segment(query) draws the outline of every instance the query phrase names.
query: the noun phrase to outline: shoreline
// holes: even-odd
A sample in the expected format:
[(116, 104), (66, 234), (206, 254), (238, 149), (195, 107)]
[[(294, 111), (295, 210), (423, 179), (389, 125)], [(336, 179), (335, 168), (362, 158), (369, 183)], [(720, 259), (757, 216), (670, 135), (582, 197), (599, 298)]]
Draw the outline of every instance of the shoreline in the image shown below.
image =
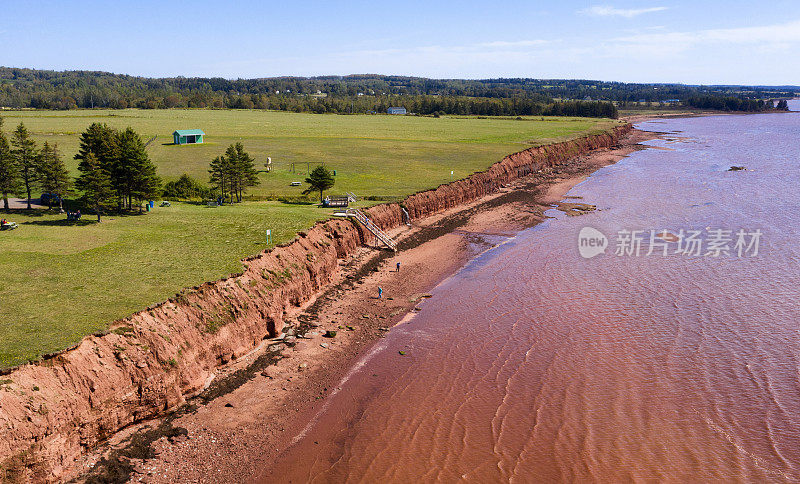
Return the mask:
[[(593, 171), (626, 155), (605, 159), (603, 154), (620, 148), (621, 140), (628, 140), (633, 127), (626, 122), (605, 132), (519, 151), (467, 177), (409, 196), (399, 203), (378, 204), (364, 211), (375, 224), (399, 240), (404, 270), (398, 280), (407, 293), (380, 300), (381, 311), (374, 311), (376, 294), (362, 292), (363, 308), (343, 296), (363, 289), (391, 255), (370, 245), (374, 237), (361, 224), (335, 217), (299, 233), (294, 240), (243, 260), (243, 272), (196, 286), (112, 324), (107, 332), (87, 336), (77, 346), (11, 370), (0, 384), (0, 467), (6, 479), (46, 482), (79, 478), (92, 481), (126, 480), (140, 473), (140, 463), (157, 455), (160, 442), (199, 441), (215, 434), (204, 426), (198, 440), (185, 421), (260, 377), (279, 383), (268, 391), (251, 395), (246, 422), (236, 419), (207, 445), (238, 441), (247, 456), (248, 441), (227, 436), (266, 420), (259, 415), (275, 415), (274, 425), (285, 414), (296, 413), (325, 396), (329, 388), (319, 385), (315, 393), (303, 392), (301, 374), (316, 374), (307, 381), (326, 381), (324, 372), (343, 374), (361, 349), (373, 343), (400, 314), (413, 310), (425, 287), (432, 287), (470, 258), (465, 241), (494, 233), (517, 230), (536, 224), (549, 206), (533, 203), (545, 186), (577, 182)], [(281, 362), (306, 346), (317, 349), (310, 362), (291, 363), (286, 381), (270, 373), (281, 370)], [(325, 303), (339, 300), (342, 306), (330, 313), (338, 319), (324, 319)], [(256, 436), (286, 432), (287, 428), (259, 429)], [(417, 252), (421, 270), (405, 270), (415, 264), (409, 257)], [(338, 333), (318, 340), (325, 329)], [(463, 233), (469, 223), (476, 224), (467, 235)], [(403, 225), (410, 215), (414, 227)], [(230, 400), (224, 410), (237, 407)], [(623, 143), (635, 150), (635, 143)], [(237, 462), (236, 453), (228, 461)]]
[[(659, 137), (657, 133), (632, 130), (615, 148), (596, 150), (558, 166), (551, 173), (530, 175), (477, 200), (419, 220), (410, 228), (403, 226), (389, 232), (400, 244), (401, 252), (394, 254), (363, 247), (342, 263), (340, 278), (287, 317), (284, 334), (242, 357), (224, 371), (218, 382), (249, 372), (249, 377), (205, 399), (201, 393), (202, 406), (190, 401), (190, 410), (127, 428), (80, 461), (83, 477), (125, 474), (136, 482), (242, 481), (264, 474), (276, 457), (290, 446), (313, 420), (342, 379), (364, 358), (386, 332), (418, 309), (416, 303), (427, 296), (427, 292), (465, 265), (472, 257), (493, 245), (492, 238), (506, 237), (544, 221), (544, 211), (563, 201), (566, 193), (598, 169), (621, 160), (634, 151), (644, 148), (638, 143)], [(271, 353), (270, 348), (276, 341), (285, 343), (280, 351)], [(377, 287), (384, 289), (384, 299), (377, 299)], [(334, 338), (323, 337), (325, 331), (337, 331)], [(395, 271), (396, 260), (401, 262), (400, 273)]]

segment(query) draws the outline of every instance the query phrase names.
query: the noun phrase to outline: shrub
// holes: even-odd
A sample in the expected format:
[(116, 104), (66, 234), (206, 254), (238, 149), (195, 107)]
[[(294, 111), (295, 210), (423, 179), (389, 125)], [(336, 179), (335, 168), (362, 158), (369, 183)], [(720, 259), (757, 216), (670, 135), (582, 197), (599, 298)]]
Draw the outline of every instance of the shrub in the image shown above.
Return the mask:
[(166, 183), (164, 187), (163, 196), (165, 199), (178, 200), (203, 199), (212, 198), (213, 195), (211, 189), (187, 174), (183, 174), (178, 180)]

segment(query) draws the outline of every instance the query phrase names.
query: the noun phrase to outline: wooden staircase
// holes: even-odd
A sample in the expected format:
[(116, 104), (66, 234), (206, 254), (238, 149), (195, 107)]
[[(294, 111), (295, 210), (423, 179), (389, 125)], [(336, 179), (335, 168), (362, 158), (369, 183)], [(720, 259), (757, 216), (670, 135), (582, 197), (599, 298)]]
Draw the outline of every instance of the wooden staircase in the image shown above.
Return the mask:
[(371, 221), (364, 213), (357, 209), (349, 209), (345, 212), (347, 216), (355, 218), (359, 222), (372, 233), (375, 235), (376, 239), (384, 244), (394, 251), (397, 252), (397, 246), (390, 236), (384, 232)]

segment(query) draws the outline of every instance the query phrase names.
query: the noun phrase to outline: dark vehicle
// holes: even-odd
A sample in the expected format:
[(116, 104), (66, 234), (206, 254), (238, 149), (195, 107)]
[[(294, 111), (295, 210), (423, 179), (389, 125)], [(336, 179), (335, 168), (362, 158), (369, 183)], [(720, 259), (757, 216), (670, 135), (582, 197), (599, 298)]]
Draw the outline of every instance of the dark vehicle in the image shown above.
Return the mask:
[(46, 205), (50, 206), (57, 205), (62, 201), (61, 197), (57, 194), (49, 193), (43, 193), (40, 198), (40, 202), (42, 205)]

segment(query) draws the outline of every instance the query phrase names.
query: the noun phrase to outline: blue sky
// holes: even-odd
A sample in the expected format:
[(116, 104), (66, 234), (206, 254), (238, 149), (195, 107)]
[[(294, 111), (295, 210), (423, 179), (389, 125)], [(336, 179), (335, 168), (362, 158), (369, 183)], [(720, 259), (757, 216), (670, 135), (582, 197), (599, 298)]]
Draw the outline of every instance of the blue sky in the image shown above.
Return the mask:
[(229, 78), (364, 73), (396, 74), (443, 78), (529, 77), (538, 78), (581, 78), (635, 82), (668, 82), (746, 84), (800, 84), (800, 2), (784, 0), (770, 2), (617, 0), (606, 2), (567, 1), (419, 1), (271, 2), (217, 1), (167, 2), (35, 1), (17, 2), (3, 1), (0, 19), (0, 65), (49, 69), (87, 69), (148, 76), (217, 76)]

